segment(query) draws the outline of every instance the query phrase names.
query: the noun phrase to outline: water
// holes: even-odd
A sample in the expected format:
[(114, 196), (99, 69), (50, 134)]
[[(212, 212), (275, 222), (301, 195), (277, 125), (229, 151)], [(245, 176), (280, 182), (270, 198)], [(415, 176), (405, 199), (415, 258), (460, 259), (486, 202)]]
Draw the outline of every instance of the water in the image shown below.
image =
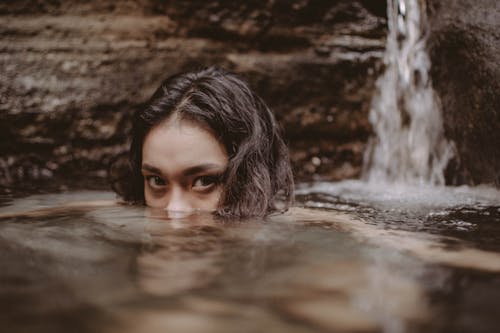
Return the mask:
[[(500, 217), (499, 194), (494, 190), (463, 189), (457, 192), (435, 193), (434, 200), (424, 193), (403, 198), (397, 193), (381, 198), (371, 194), (377, 189), (363, 187), (361, 183), (302, 185), (299, 190), (298, 206), (314, 208), (294, 208), (287, 214), (274, 216), (265, 221), (219, 221), (206, 214), (183, 219), (168, 219), (159, 211), (114, 204), (112, 194), (105, 192), (74, 192), (17, 198), (3, 197), (0, 212), (0, 282), (0, 326), (8, 332), (173, 332), (422, 332), (495, 332), (498, 327), (498, 301), (500, 294)], [(477, 232), (484, 225), (489, 225), (489, 233)], [(470, 238), (462, 237), (461, 230), (464, 225)]]
[(443, 129), (439, 100), (433, 90), (429, 75), (430, 63), (426, 48), (426, 27), (425, 8), (419, 8), (426, 3), (418, 0), (387, 0), (389, 34), (388, 34), (384, 61), (386, 66), (385, 72), (377, 81), (369, 118), (376, 135), (371, 141), (365, 154), (365, 178), (370, 181), (380, 181), (413, 184), (426, 184), (445, 185), (444, 171), (454, 152), (454, 146), (445, 139)]
[(298, 185), (297, 206), (286, 214), (273, 216), (265, 220), (223, 221), (201, 214), (179, 219), (169, 219), (162, 211), (119, 205), (109, 192), (72, 192), (23, 197), (0, 196), (0, 327), (7, 332), (305, 332), (497, 332), (500, 324), (500, 191), (486, 187), (443, 187), (445, 168), (453, 152), (452, 145), (444, 139), (438, 101), (434, 95), (428, 73), (430, 65), (425, 48), (425, 18), (417, 0), (396, 1), (388, 0), (389, 29), (385, 74), (379, 79), (370, 117), (377, 137), (370, 145), (367, 155), (366, 176), (369, 182), (316, 183)]
[(393, 229), (415, 232), (423, 232), (444, 237), (449, 236), (457, 238), (478, 249), (500, 251), (500, 191), (494, 188), (486, 186), (468, 187), (437, 187), (429, 185), (425, 186), (421, 185), (388, 184), (353, 180), (334, 183), (320, 183), (302, 184), (297, 193), (297, 198), (305, 207), (341, 210), (355, 215), (367, 222), (389, 230)]

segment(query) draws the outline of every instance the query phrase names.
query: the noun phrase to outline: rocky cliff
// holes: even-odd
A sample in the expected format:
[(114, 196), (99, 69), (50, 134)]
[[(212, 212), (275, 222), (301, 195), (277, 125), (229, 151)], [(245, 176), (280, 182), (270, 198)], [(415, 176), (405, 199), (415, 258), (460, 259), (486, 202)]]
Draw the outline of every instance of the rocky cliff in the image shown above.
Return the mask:
[[(112, 157), (126, 150), (130, 116), (148, 97), (161, 80), (172, 73), (206, 65), (219, 65), (242, 74), (273, 108), (285, 130), (290, 145), (296, 175), (299, 180), (318, 179), (337, 180), (359, 176), (365, 144), (371, 130), (367, 117), (375, 80), (382, 69), (382, 58), (386, 32), (385, 21), (385, 1), (262, 0), (258, 1), (167, 1), (153, 0), (131, 1), (77, 1), (67, 2), (30, 0), (14, 1), (0, 2), (0, 187), (35, 186), (42, 184), (97, 185), (105, 187), (106, 168)], [(430, 23), (429, 45), (434, 86), (441, 100), (446, 133), (456, 144), (457, 156), (448, 169), (448, 182), (455, 184), (500, 183), (500, 60), (500, 7), (496, 0), (454, 0), (448, 1), (428, 0), (425, 4)]]
[(446, 1), (428, 0), (428, 11), (431, 27), (429, 45), (432, 62), (431, 72), (435, 89), (441, 99), (446, 135), (456, 143), (458, 156), (448, 169), (450, 183), (461, 184), (495, 183), (500, 187), (500, 2), (496, 0), (452, 0)]
[(106, 168), (111, 158), (127, 148), (126, 136), (131, 113), (145, 101), (163, 78), (176, 72), (206, 65), (219, 65), (243, 75), (275, 111), (290, 144), (295, 172), (299, 179), (323, 178), (333, 180), (359, 176), (363, 150), (370, 131), (367, 115), (375, 79), (380, 71), (385, 39), (385, 1), (260, 0), (256, 1), (158, 1), (75, 1), (67, 2), (26, 0), (0, 2), (0, 183), (3, 187), (44, 183), (88, 186), (92, 183), (105, 184)]

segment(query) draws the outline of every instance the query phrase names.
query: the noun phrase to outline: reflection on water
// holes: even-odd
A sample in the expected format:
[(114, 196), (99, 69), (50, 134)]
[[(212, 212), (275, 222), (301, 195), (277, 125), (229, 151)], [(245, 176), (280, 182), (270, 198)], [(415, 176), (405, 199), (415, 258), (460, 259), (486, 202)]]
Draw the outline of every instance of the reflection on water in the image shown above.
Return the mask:
[[(112, 194), (97, 192), (75, 192), (70, 194), (35, 196), (22, 199), (3, 199), (4, 207), (0, 208), (0, 326), (8, 332), (212, 332), (428, 332), (457, 331), (494, 332), (497, 327), (496, 303), (500, 296), (500, 251), (494, 244), (500, 235), (498, 206), (484, 200), (477, 207), (465, 204), (463, 200), (446, 208), (438, 205), (414, 204), (390, 206), (380, 207), (371, 195), (361, 193), (352, 185), (341, 185), (345, 196), (324, 184), (315, 188), (303, 186), (299, 193), (299, 205), (322, 208), (295, 208), (287, 214), (274, 216), (265, 220), (223, 221), (201, 214), (179, 219), (170, 219), (161, 212), (109, 203)], [(487, 246), (479, 246), (483, 239)]]

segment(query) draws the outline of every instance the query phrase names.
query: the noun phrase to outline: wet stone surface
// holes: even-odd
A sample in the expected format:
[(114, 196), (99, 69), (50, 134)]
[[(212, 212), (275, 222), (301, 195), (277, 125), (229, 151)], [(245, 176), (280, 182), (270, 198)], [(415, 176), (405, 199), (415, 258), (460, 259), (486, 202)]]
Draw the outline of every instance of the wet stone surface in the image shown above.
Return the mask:
[[(380, 68), (385, 38), (385, 2), (376, 5), (369, 1), (345, 1), (326, 3), (319, 1), (252, 1), (248, 2), (218, 1), (121, 1), (93, 1), (68, 4), (51, 2), (23, 1), (0, 4), (0, 71), (0, 186), (22, 187), (29, 182), (57, 181), (62, 184), (71, 183), (73, 178), (87, 177), (103, 182), (109, 162), (115, 155), (126, 150), (130, 116), (135, 109), (141, 106), (164, 78), (174, 73), (209, 65), (219, 65), (243, 75), (276, 113), (290, 143), (297, 177), (310, 179), (315, 175), (336, 179), (355, 176), (360, 170), (361, 151), (370, 131), (367, 119), (370, 97)], [(336, 155), (331, 159), (331, 150), (327, 147), (312, 151), (310, 141), (329, 140), (333, 144), (343, 144), (353, 157)], [(324, 168), (306, 166), (313, 157), (322, 159)]]

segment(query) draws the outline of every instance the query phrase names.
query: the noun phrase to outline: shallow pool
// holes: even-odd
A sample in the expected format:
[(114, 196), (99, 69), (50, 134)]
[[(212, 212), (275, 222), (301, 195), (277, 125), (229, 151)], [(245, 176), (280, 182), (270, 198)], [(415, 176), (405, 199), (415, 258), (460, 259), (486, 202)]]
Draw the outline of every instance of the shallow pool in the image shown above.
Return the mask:
[(359, 182), (305, 184), (299, 186), (296, 207), (286, 214), (271, 217), (266, 220), (220, 221), (206, 215), (195, 215), (188, 218), (172, 219), (157, 211), (113, 204), (114, 194), (94, 191), (37, 195), (20, 198), (0, 197), (0, 328), (8, 332), (497, 332), (500, 326), (500, 196), (498, 191), (487, 188), (423, 188), (374, 186)]

